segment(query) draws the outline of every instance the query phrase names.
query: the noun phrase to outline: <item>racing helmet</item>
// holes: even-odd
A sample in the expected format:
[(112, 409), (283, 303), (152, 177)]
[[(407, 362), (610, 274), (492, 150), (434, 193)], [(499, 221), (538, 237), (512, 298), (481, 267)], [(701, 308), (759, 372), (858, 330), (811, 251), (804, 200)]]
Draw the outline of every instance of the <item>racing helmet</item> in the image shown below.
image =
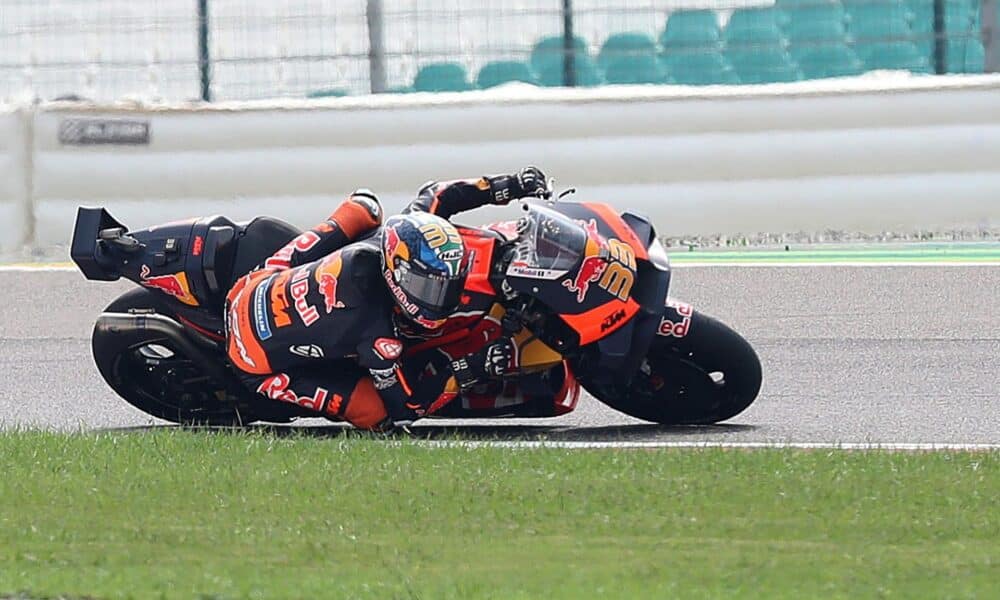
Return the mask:
[(458, 230), (446, 219), (427, 213), (416, 212), (388, 217), (381, 231), (381, 243), (384, 279), (403, 315), (425, 329), (438, 329), (458, 306), (469, 268), (469, 258)]

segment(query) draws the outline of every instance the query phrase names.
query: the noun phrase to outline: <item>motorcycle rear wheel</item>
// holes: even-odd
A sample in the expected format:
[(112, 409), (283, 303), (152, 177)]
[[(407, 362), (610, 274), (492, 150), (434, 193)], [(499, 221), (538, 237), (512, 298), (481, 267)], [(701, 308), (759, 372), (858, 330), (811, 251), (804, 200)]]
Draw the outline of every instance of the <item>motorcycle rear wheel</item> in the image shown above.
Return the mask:
[[(100, 374), (115, 393), (137, 409), (162, 420), (185, 425), (245, 425), (259, 419), (247, 409), (241, 409), (228, 398), (227, 383), (214, 381), (204, 373), (192, 359), (183, 355), (168, 338), (151, 331), (138, 331), (115, 335), (103, 334), (95, 328), (92, 338), (92, 352)], [(173, 316), (156, 293), (145, 289), (136, 289), (125, 293), (106, 307), (105, 312), (124, 313), (152, 310), (156, 313)]]
[(613, 408), (633, 417), (662, 424), (712, 424), (730, 419), (745, 410), (757, 398), (762, 382), (761, 363), (751, 345), (738, 333), (717, 319), (696, 311), (692, 315), (686, 335), (680, 338), (657, 336), (642, 366), (628, 387), (589, 384), (583, 376), (580, 381), (592, 395)]

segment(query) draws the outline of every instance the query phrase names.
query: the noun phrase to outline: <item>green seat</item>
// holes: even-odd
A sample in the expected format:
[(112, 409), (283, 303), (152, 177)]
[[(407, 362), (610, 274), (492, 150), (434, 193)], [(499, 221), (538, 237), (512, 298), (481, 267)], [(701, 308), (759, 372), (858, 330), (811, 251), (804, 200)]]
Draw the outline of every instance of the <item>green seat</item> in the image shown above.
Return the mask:
[(347, 89), (341, 88), (330, 88), (328, 89), (317, 90), (307, 93), (307, 98), (343, 97), (350, 95), (350, 93)]
[(949, 41), (946, 45), (946, 64), (948, 73), (983, 73), (985, 65), (985, 49), (980, 39), (967, 39), (963, 40)]
[(610, 84), (662, 84), (668, 81), (664, 69), (654, 55), (646, 54), (642, 55), (626, 55), (609, 58), (605, 70), (605, 81)]
[(399, 86), (393, 86), (386, 90), (386, 93), (397, 94), (404, 94), (413, 93), (414, 91), (412, 86), (401, 85)]
[(496, 61), (485, 64), (480, 70), (477, 77), (477, 87), (485, 89), (513, 81), (535, 84), (537, 80), (526, 63), (517, 61)]
[(848, 31), (853, 38), (858, 41), (865, 40), (875, 42), (881, 42), (904, 41), (909, 40), (912, 34), (909, 25), (910, 12), (903, 4), (873, 3), (848, 5), (849, 24)]
[(881, 42), (861, 43), (855, 44), (855, 49), (868, 70), (882, 69), (901, 70), (907, 70), (918, 73), (931, 73), (932, 69), (927, 57), (921, 53), (912, 42)]
[(661, 60), (667, 75), (673, 82), (686, 85), (702, 85), (733, 84), (740, 83), (731, 66), (719, 52), (695, 52), (675, 51), (664, 54)]
[(442, 92), (465, 91), (473, 89), (468, 82), (465, 68), (461, 65), (456, 63), (434, 63), (423, 66), (419, 69), (413, 83), (414, 90), (418, 92)]
[(786, 30), (788, 38), (791, 44), (812, 43), (845, 43), (848, 37), (843, 21), (831, 21), (817, 20), (815, 21), (803, 21), (791, 22)]
[(597, 63), (602, 69), (606, 69), (610, 61), (620, 57), (633, 56), (641, 56), (656, 57), (656, 44), (650, 36), (644, 33), (636, 32), (614, 33), (606, 39), (598, 55)]
[[(565, 43), (563, 36), (549, 36), (536, 43), (532, 50), (530, 57), (530, 66), (536, 72), (540, 72), (544, 66), (554, 61), (561, 62), (566, 54)], [(573, 39), (573, 48), (576, 56), (589, 56), (586, 41), (576, 35)]]
[(724, 31), (724, 38), (727, 44), (750, 44), (779, 45), (784, 43), (784, 37), (778, 24), (776, 10), (772, 8), (753, 8), (751, 9), (737, 9), (732, 13)]
[(779, 46), (756, 46), (750, 50), (738, 49), (727, 49), (726, 57), (734, 67), (737, 76), (741, 83), (764, 83), (797, 81), (803, 79), (802, 74), (789, 55)]
[(661, 45), (664, 49), (690, 47), (717, 47), (721, 39), (721, 33), (716, 13), (710, 10), (682, 10), (672, 12), (668, 19), (664, 30), (659, 39)]
[(855, 53), (850, 48), (843, 44), (819, 46), (809, 49), (801, 54), (797, 59), (797, 63), (806, 79), (811, 79), (852, 76), (860, 74), (864, 71), (864, 65)]
[[(577, 54), (574, 64), (576, 79), (576, 86), (583, 87), (588, 87), (600, 85), (604, 82), (599, 70), (594, 61), (587, 54)], [(540, 85), (548, 87), (559, 87), (564, 86), (564, 67), (561, 54), (542, 63), (536, 71)]]
[(802, 3), (795, 5), (782, 4), (779, 14), (779, 23), (791, 37), (793, 30), (805, 26), (811, 23), (837, 23), (844, 27), (847, 19), (843, 5), (833, 2), (819, 4), (814, 1), (810, 3)]

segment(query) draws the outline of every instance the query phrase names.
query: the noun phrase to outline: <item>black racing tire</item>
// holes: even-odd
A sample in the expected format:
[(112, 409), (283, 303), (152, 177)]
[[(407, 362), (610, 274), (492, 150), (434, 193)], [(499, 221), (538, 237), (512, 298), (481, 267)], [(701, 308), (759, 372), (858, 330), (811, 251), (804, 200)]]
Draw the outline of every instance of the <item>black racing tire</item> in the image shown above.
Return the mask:
[(712, 316), (693, 311), (685, 335), (679, 338), (657, 335), (643, 365), (628, 387), (589, 385), (584, 377), (580, 381), (590, 393), (613, 408), (636, 418), (663, 424), (691, 425), (716, 423), (730, 419), (748, 408), (759, 394), (762, 378), (760, 359), (752, 347), (740, 334)]
[[(136, 408), (159, 419), (185, 425), (207, 425), (216, 426), (245, 425), (258, 420), (247, 407), (239, 408), (227, 395), (227, 383), (214, 381), (202, 372), (195, 363), (182, 355), (164, 335), (149, 331), (138, 331), (115, 335), (104, 334), (95, 327), (92, 337), (92, 352), (99, 371), (106, 382), (120, 397)], [(138, 311), (150, 311), (173, 317), (173, 313), (158, 294), (146, 289), (134, 289), (119, 297), (105, 308), (105, 312), (126, 313)]]

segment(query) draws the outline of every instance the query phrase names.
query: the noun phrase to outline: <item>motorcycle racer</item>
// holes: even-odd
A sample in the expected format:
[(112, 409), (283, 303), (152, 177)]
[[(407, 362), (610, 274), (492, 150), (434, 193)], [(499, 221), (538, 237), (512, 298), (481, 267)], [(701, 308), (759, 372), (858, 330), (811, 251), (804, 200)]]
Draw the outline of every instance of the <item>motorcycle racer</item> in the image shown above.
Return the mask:
[[(420, 416), (425, 407), (415, 398), (399, 363), (404, 345), (396, 336), (392, 315), (396, 302), (408, 307), (417, 305), (399, 300), (411, 293), (422, 306), (432, 304), (442, 315), (455, 308), (449, 305), (462, 285), (465, 254), (458, 232), (446, 220), (428, 214), (390, 218), (386, 226), (393, 237), (398, 276), (391, 280), (383, 277), (383, 257), (379, 244), (369, 240), (350, 243), (380, 226), (383, 214), (375, 196), (366, 190), (359, 190), (333, 212), (329, 219), (302, 234), (265, 261), (261, 268), (240, 279), (227, 294), (226, 323), (229, 359), (240, 371), (244, 384), (271, 399), (294, 403), (328, 417), (344, 419), (361, 428), (382, 429), (408, 424)], [(406, 315), (432, 325), (421, 310), (411, 310)]]
[[(230, 361), (242, 371), (244, 384), (271, 399), (294, 403), (333, 418), (342, 418), (361, 428), (379, 429), (408, 424), (421, 416), (432, 398), (416, 398), (400, 364), (403, 345), (397, 334), (396, 324), (431, 335), (457, 308), (469, 262), (459, 232), (443, 217), (490, 203), (503, 205), (514, 199), (539, 194), (545, 185), (544, 175), (533, 166), (516, 174), (424, 186), (405, 214), (389, 218), (378, 237), (351, 244), (381, 226), (382, 212), (376, 196), (367, 190), (357, 190), (324, 222), (297, 237), (265, 261), (262, 267), (239, 280), (227, 296), (226, 324)], [(507, 356), (490, 347), (470, 371), (467, 360), (453, 364), (460, 383), (469, 384), (483, 371), (495, 375)]]

